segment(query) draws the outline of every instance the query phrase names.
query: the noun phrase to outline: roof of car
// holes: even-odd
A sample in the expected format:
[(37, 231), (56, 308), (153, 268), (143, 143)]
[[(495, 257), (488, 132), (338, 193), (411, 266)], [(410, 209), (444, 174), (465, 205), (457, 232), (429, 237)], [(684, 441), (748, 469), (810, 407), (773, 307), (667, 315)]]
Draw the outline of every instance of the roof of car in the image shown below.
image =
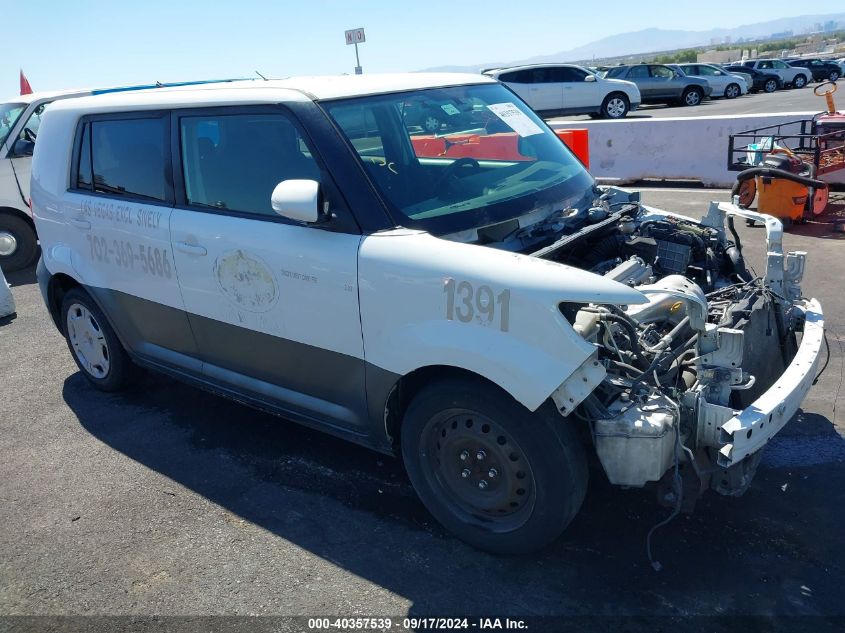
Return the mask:
[(91, 90), (71, 89), (73, 90), (47, 91), (35, 92), (25, 95), (19, 95), (3, 100), (3, 103), (23, 103), (28, 104), (40, 100), (48, 100), (66, 97), (85, 96), (91, 94)]
[(481, 72), (486, 73), (498, 73), (529, 69), (552, 67), (567, 67), (586, 68), (578, 64), (561, 62), (551, 62), (549, 63), (543, 63), (529, 64), (505, 67), (487, 69)]
[(248, 80), (155, 88), (146, 90), (112, 92), (56, 104), (56, 109), (70, 110), (103, 111), (126, 107), (185, 106), (210, 104), (265, 103), (279, 102), (280, 98), (295, 101), (332, 99), (370, 95), (436, 87), (446, 87), (471, 84), (494, 83), (492, 78), (478, 74), (444, 73), (406, 73), (402, 74), (382, 74), (294, 77), (276, 80)]

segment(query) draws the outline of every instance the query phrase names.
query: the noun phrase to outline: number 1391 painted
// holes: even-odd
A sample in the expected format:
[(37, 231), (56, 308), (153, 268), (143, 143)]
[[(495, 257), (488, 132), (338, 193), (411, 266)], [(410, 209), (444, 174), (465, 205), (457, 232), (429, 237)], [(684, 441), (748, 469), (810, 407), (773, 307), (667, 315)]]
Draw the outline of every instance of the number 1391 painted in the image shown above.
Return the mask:
[[(476, 318), (482, 325), (494, 323), (498, 317), (498, 325), (501, 331), (505, 332), (509, 331), (509, 317), (510, 289), (505, 289), (496, 295), (489, 285), (481, 285), (476, 288), (468, 281), (457, 282), (452, 278), (448, 278), (444, 285), (444, 292), (446, 296), (446, 318), (451, 321), (456, 319), (466, 324)], [(497, 316), (497, 304), (499, 307)]]

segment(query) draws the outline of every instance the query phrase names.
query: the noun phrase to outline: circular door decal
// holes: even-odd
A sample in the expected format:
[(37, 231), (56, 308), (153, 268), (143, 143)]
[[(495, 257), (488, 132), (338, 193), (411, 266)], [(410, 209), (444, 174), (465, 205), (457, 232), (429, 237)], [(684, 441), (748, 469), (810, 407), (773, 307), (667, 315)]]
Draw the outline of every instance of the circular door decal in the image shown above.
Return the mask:
[(235, 250), (221, 255), (215, 262), (215, 276), (219, 287), (229, 300), (245, 310), (258, 313), (270, 310), (275, 304), (278, 298), (278, 286), (271, 270), (262, 260), (241, 250)]

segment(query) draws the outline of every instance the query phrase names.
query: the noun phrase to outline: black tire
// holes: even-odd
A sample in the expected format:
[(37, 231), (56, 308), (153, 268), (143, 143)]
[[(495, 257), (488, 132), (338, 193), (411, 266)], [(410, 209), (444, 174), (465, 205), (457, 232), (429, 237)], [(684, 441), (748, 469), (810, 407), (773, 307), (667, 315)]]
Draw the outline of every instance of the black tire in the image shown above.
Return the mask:
[(622, 93), (616, 92), (608, 95), (604, 100), (601, 106), (601, 114), (603, 118), (612, 119), (620, 119), (626, 117), (630, 109), (630, 102), (626, 95)]
[(769, 79), (764, 83), (763, 88), (763, 92), (770, 93), (775, 92), (778, 88), (778, 84), (777, 80), (773, 79)]
[[(110, 392), (118, 391), (127, 387), (136, 375), (137, 368), (132, 362), (105, 316), (88, 294), (80, 288), (74, 288), (67, 292), (63, 298), (61, 310), (61, 325), (71, 354), (81, 372), (92, 385), (101, 391)], [(86, 337), (86, 332), (95, 332), (93, 337)], [(77, 324), (69, 322), (71, 315)]]
[(725, 88), (724, 95), (726, 99), (734, 99), (741, 95), (741, 87), (735, 83), (731, 83)]
[(587, 469), (583, 446), (572, 421), (562, 418), (548, 402), (533, 414), (498, 388), (479, 380), (445, 380), (427, 386), (418, 393), (407, 410), (402, 428), (401, 447), (407, 473), (422, 502), (440, 523), (459, 538), (479, 549), (499, 554), (521, 554), (538, 550), (549, 544), (561, 534), (580, 508), (587, 489)]
[(0, 257), (0, 267), (6, 272), (11, 272), (23, 269), (33, 264), (38, 256), (38, 246), (36, 233), (30, 224), (22, 218), (8, 213), (0, 213), (0, 252), (5, 252)]
[(835, 82), (839, 78), (840, 74), (839, 72), (835, 71), (831, 71), (827, 79), (827, 81), (831, 81)]
[(704, 97), (703, 91), (699, 88), (695, 87), (690, 87), (685, 89), (680, 100), (682, 105), (692, 107), (700, 105)]
[(587, 113), (590, 119), (598, 119), (602, 118), (602, 117), (601, 113), (591, 112), (589, 113)]
[(807, 78), (803, 74), (799, 74), (794, 78), (792, 83), (792, 87), (796, 89), (800, 89), (807, 85)]

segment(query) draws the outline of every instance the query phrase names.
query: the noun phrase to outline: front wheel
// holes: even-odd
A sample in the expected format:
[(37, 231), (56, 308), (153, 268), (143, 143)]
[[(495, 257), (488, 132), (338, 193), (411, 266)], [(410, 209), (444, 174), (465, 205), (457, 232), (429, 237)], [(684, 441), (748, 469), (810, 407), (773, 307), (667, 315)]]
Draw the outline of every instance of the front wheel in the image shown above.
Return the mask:
[(67, 292), (62, 303), (62, 322), (67, 343), (74, 360), (82, 373), (98, 390), (109, 392), (118, 391), (128, 386), (135, 372), (135, 367), (103, 313), (87, 293), (78, 287)]
[(422, 126), (425, 131), (429, 133), (435, 133), (439, 131), (442, 125), (442, 121), (435, 113), (429, 112), (423, 118), (422, 122)]
[(730, 99), (734, 99), (741, 95), (741, 89), (739, 85), (733, 83), (726, 86), (724, 94), (725, 98)]
[(34, 263), (38, 253), (38, 246), (36, 232), (29, 223), (20, 217), (3, 212), (0, 216), (0, 267), (6, 272), (11, 272), (23, 269)]
[(602, 117), (610, 119), (617, 119), (624, 118), (629, 111), (630, 105), (626, 96), (616, 93), (607, 96), (603, 102), (601, 107)]
[(807, 84), (807, 80), (805, 76), (799, 74), (794, 78), (792, 86), (797, 89), (803, 88)]
[(703, 99), (703, 93), (700, 89), (696, 88), (687, 88), (684, 92), (682, 96), (682, 103), (686, 106), (696, 106), (700, 104)]
[(773, 79), (770, 79), (765, 82), (763, 86), (763, 90), (767, 93), (771, 93), (776, 91), (778, 87), (777, 81)]
[(587, 487), (587, 468), (583, 447), (571, 420), (563, 419), (549, 403), (532, 413), (496, 387), (478, 380), (448, 380), (431, 384), (418, 393), (409, 406), (401, 432), (402, 455), (410, 479), (421, 500), (436, 519), (459, 538), (480, 549), (496, 553), (511, 554), (525, 553), (541, 549), (560, 535), (580, 508)]

